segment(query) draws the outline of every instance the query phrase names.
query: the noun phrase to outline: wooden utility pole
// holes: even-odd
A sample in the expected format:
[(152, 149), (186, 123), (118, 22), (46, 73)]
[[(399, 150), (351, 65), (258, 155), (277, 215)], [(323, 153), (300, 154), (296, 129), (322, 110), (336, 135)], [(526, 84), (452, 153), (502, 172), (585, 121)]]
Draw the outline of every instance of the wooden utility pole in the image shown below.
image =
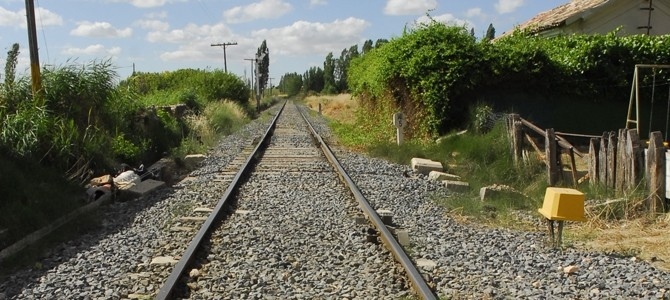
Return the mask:
[(28, 30), (29, 46), (31, 69), (32, 89), (34, 98), (42, 99), (42, 91), (40, 69), (39, 57), (37, 41), (36, 26), (35, 18), (34, 5), (33, 0), (26, 0), (25, 3), (26, 7), (27, 25)]
[(254, 91), (254, 85), (255, 77), (254, 69), (254, 65), (255, 59), (251, 58), (252, 59), (243, 59), (249, 61), (250, 61), (251, 67), (251, 90)]
[(227, 43), (223, 43), (211, 44), (212, 47), (217, 47), (219, 46), (223, 48), (224, 56), (224, 70), (227, 74), (227, 70), (226, 51), (226, 47), (232, 45), (237, 45), (237, 42), (225, 42)]
[(272, 95), (272, 91), (273, 87), (272, 84), (272, 80), (275, 78), (268, 78), (269, 80), (269, 88), (270, 86), (269, 90), (270, 91), (269, 93), (271, 97)]

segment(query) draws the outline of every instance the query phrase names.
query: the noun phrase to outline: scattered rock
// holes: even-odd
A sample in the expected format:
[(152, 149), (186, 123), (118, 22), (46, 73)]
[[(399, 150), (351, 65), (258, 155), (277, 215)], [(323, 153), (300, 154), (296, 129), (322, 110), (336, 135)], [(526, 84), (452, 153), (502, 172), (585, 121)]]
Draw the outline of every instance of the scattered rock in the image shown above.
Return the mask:
[(192, 269), (189, 273), (189, 275), (191, 278), (195, 278), (200, 276), (200, 272), (199, 270), (194, 268), (195, 269)]
[(177, 263), (178, 261), (173, 259), (172, 257), (166, 256), (159, 256), (161, 257), (156, 257), (152, 259), (150, 265), (173, 265)]
[(570, 265), (572, 266), (568, 266), (564, 268), (563, 267), (563, 272), (567, 274), (571, 274), (575, 273), (579, 271), (579, 267), (578, 266)]

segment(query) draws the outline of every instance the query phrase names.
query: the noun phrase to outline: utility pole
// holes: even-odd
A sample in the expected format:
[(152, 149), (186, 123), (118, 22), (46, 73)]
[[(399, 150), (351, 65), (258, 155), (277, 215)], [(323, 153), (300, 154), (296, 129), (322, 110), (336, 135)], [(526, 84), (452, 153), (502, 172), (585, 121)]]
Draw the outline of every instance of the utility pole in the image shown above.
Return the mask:
[(261, 96), (260, 85), (260, 80), (259, 63), (264, 60), (268, 53), (264, 52), (265, 53), (257, 54), (255, 59), (256, 67), (256, 95), (257, 109), (257, 113), (260, 113), (260, 100)]
[(272, 80), (275, 78), (268, 78), (269, 80), (269, 87), (270, 87), (269, 89), (270, 93), (269, 93), (271, 97), (272, 95), (272, 91), (273, 87), (272, 84)]
[(38, 47), (37, 42), (36, 25), (35, 18), (34, 5), (33, 0), (25, 0), (26, 9), (27, 15), (27, 23), (29, 43), (29, 47), (31, 67), (31, 73), (32, 85), (33, 97), (36, 98), (42, 99), (42, 91), (40, 69)]
[(243, 59), (249, 61), (250, 61), (251, 65), (251, 78), (252, 76), (251, 83), (251, 90), (254, 91), (254, 72), (254, 65), (255, 59), (251, 58), (253, 59)]
[(224, 56), (224, 70), (227, 74), (227, 70), (226, 53), (226, 46), (235, 45), (237, 45), (237, 42), (227, 42), (223, 43), (211, 44), (212, 47), (216, 47), (220, 46), (223, 48)]

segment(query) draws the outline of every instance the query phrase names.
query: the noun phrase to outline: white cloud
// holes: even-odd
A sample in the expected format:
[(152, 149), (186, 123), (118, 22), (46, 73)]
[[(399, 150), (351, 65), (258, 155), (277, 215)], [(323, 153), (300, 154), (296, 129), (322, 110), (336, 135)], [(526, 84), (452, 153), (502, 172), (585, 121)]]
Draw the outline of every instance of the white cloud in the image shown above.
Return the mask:
[(66, 55), (70, 55), (75, 56), (84, 55), (101, 56), (99, 55), (112, 56), (118, 56), (121, 52), (121, 48), (119, 47), (106, 48), (106, 47), (100, 44), (93, 44), (95, 45), (90, 45), (84, 48), (71, 47), (63, 49), (62, 53)]
[(437, 0), (410, 0), (412, 1), (404, 0), (388, 0), (386, 5), (384, 9), (384, 13), (388, 15), (410, 15), (423, 14), (437, 7)]
[(3, 26), (15, 26), (17, 27), (21, 25), (25, 25), (26, 22), (25, 15), (23, 15), (19, 12), (14, 12), (7, 10), (2, 7), (0, 7), (0, 25)]
[(303, 21), (298, 21), (289, 26), (278, 28), (268, 29), (264, 29), (252, 32), (252, 36), (260, 40), (267, 39), (268, 46), (271, 50), (273, 54), (288, 55), (322, 54), (324, 55), (330, 52), (335, 52), (339, 53), (343, 48), (347, 48), (361, 41), (363, 37), (362, 33), (370, 24), (364, 20), (351, 17), (344, 20), (336, 20), (330, 23), (314, 23)]
[[(27, 27), (26, 13), (25, 9), (20, 10), (15, 12), (7, 10), (0, 6), (0, 26), (18, 27), (25, 28)], [(36, 10), (36, 22), (41, 26), (49, 26), (62, 25), (63, 21), (62, 17), (44, 8), (38, 7)]]
[(502, 14), (514, 12), (517, 8), (521, 7), (524, 3), (524, 0), (497, 0), (497, 3), (495, 4), (495, 8), (498, 13)]
[[(442, 15), (436, 16), (431, 16), (432, 19), (438, 22), (450, 25), (464, 26), (468, 28), (474, 27), (470, 21), (457, 18), (451, 14), (447, 13)], [(426, 15), (421, 17), (417, 18), (416, 22), (420, 24), (428, 24), (432, 21)]]
[(326, 5), (327, 3), (327, 1), (325, 0), (310, 0), (310, 6), (322, 5)]
[(206, 41), (211, 42), (225, 37), (228, 38), (232, 36), (232, 33), (228, 27), (221, 23), (213, 25), (204, 25), (200, 26), (193, 24), (189, 24), (181, 29), (176, 29), (169, 31), (155, 31), (147, 33), (147, 41), (154, 43), (175, 43), (179, 44), (186, 43), (191, 43), (195, 41)]
[(71, 35), (89, 37), (103, 37), (107, 38), (112, 37), (128, 37), (132, 35), (132, 28), (118, 29), (114, 28), (110, 23), (106, 22), (91, 22), (85, 21), (83, 22), (77, 22), (78, 27), (69, 32)]
[(470, 18), (475, 17), (479, 17), (483, 16), (482, 9), (477, 7), (478, 8), (472, 8), (468, 9), (466, 13), (466, 17)]
[(228, 23), (240, 23), (252, 21), (258, 19), (266, 19), (277, 18), (287, 13), (292, 10), (291, 4), (280, 0), (262, 0), (262, 1), (253, 3), (246, 6), (238, 6), (225, 11), (224, 11), (223, 15)]
[(168, 17), (168, 13), (166, 11), (162, 11), (160, 12), (154, 12), (146, 14), (145, 16), (150, 19), (165, 19)]
[(121, 2), (128, 3), (136, 7), (141, 8), (147, 8), (160, 7), (165, 5), (168, 3), (181, 2), (185, 2), (189, 0), (112, 0), (115, 2)]
[(141, 20), (136, 22), (137, 25), (144, 29), (147, 29), (157, 31), (165, 31), (169, 29), (169, 25), (167, 22), (158, 20)]

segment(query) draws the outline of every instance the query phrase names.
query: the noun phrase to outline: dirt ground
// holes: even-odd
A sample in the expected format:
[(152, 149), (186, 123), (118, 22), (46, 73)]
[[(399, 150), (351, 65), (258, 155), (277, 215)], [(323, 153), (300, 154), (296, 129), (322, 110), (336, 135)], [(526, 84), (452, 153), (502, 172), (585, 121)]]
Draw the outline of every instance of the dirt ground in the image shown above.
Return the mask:
[(304, 99), (307, 106), (316, 111), (318, 111), (318, 106), (320, 102), (322, 105), (322, 114), (330, 118), (341, 122), (350, 124), (355, 122), (354, 113), (358, 107), (358, 103), (354, 100), (350, 94), (338, 94), (340, 95), (322, 96), (310, 96)]
[[(571, 224), (567, 227), (566, 240), (573, 246), (588, 251), (596, 251), (616, 254), (646, 261), (661, 269), (670, 271), (670, 212), (655, 218), (639, 218), (630, 220), (610, 221), (602, 221), (594, 217), (588, 222)], [(355, 100), (348, 94), (329, 96), (310, 96), (305, 99), (306, 104), (314, 110), (318, 110), (318, 103), (322, 103), (322, 112), (326, 117), (348, 123), (355, 122), (354, 118), (351, 118), (358, 106)], [(576, 166), (578, 171), (585, 171), (587, 165), (584, 160), (576, 159)], [(585, 180), (583, 172), (579, 172), (577, 179)], [(571, 178), (571, 172), (567, 171), (566, 177)], [(569, 157), (564, 157), (564, 162), (568, 162)]]
[(632, 220), (626, 220), (614, 222), (603, 222), (593, 221), (574, 227), (575, 246), (588, 250), (615, 253), (626, 256), (630, 256), (633, 259), (640, 259), (648, 262), (660, 269), (670, 271), (670, 213), (652, 220), (643, 218)]

